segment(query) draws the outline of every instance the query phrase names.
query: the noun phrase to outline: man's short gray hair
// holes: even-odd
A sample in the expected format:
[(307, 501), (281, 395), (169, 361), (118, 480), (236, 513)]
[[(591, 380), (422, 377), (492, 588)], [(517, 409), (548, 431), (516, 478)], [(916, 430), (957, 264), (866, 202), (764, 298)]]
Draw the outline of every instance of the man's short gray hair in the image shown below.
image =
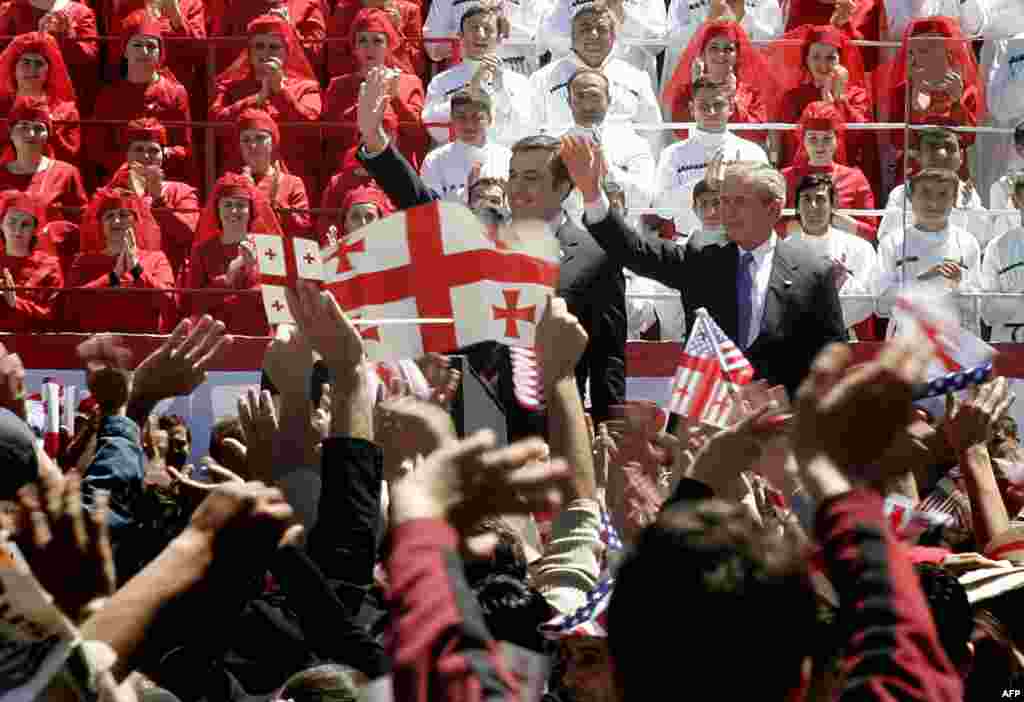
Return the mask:
[(787, 184), (783, 175), (776, 169), (765, 163), (750, 161), (739, 161), (727, 163), (725, 177), (733, 176), (753, 180), (764, 198), (777, 200), (784, 205), (787, 195)]

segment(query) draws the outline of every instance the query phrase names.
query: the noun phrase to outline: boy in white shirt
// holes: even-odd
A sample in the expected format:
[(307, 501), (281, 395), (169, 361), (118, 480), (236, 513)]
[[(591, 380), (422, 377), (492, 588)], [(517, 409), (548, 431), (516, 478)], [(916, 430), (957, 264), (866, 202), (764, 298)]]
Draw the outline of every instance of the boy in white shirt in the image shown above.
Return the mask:
[(511, 151), (503, 145), (489, 142), (488, 131), (493, 122), (493, 108), (490, 98), (485, 95), (474, 95), (467, 90), (461, 90), (452, 95), (450, 103), (451, 121), (456, 140), (428, 152), (421, 167), (421, 176), (424, 182), (443, 199), (468, 204), (467, 187), (471, 172), (475, 174), (475, 179), (489, 177), (507, 181)]
[[(994, 238), (985, 249), (981, 277), (983, 287), (987, 292), (1002, 293), (1024, 293), (1024, 227), (1019, 225)], [(981, 309), (983, 318), (992, 328), (992, 341), (1024, 343), (1024, 297), (1008, 298), (992, 297), (983, 299)], [(1018, 177), (1013, 180), (1011, 199), (1017, 209), (1024, 214), (1024, 177)]]
[(499, 31), (500, 11), (492, 4), (475, 1), (460, 6), (459, 30), (464, 61), (434, 77), (428, 86), (422, 117), (424, 123), (436, 125), (427, 128), (432, 138), (438, 145), (451, 141), (450, 118), (450, 97), (457, 92), (466, 88), (474, 95), (488, 95), (493, 105), (492, 141), (508, 146), (536, 131), (530, 123), (533, 98), (530, 80), (525, 76), (504, 66), (498, 55), (500, 38)]
[[(541, 19), (549, 7), (549, 0), (502, 0), (502, 11), (508, 22), (509, 35), (506, 42), (498, 47), (498, 57), (502, 59), (504, 66), (527, 76), (537, 69), (539, 54), (543, 52), (538, 50), (538, 29)], [(467, 8), (479, 0), (433, 0), (423, 28), (424, 39), (438, 39), (456, 37), (460, 32), (460, 21)], [(449, 42), (424, 41), (424, 49), (432, 61), (440, 62), (451, 57), (453, 48)]]
[[(1015, 184), (1024, 170), (1024, 121), (1017, 125), (1013, 136), (1014, 146), (1008, 172), (992, 185), (990, 189), (990, 207), (994, 210), (1015, 209), (1014, 190)], [(992, 222), (993, 237), (1003, 234), (1021, 225), (1022, 221), (1019, 214), (1001, 215), (993, 217)], [(1022, 60), (1021, 72), (1024, 72), (1024, 60)]]

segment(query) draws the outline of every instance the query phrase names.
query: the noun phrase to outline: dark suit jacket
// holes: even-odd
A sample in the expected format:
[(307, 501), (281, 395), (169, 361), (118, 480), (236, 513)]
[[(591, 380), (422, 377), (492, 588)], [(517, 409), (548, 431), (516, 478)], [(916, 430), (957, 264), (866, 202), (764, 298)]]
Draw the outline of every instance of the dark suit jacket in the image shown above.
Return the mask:
[[(608, 419), (608, 406), (625, 400), (625, 352), (626, 330), (625, 284), (620, 261), (613, 261), (586, 231), (579, 229), (567, 219), (556, 233), (563, 251), (557, 293), (566, 300), (569, 311), (578, 318), (591, 339), (576, 372), (581, 386), (585, 379), (590, 378), (590, 396), (595, 422)], [(442, 198), (427, 186), (403, 157), (390, 145), (385, 151), (373, 158), (365, 158), (361, 148), (358, 153), (358, 159), (399, 209), (408, 209)]]
[[(831, 276), (823, 261), (801, 242), (790, 239), (779, 241), (775, 251), (759, 336), (745, 354), (761, 378), (774, 385), (784, 385), (791, 396), (807, 373), (815, 356), (827, 343), (847, 340), (838, 294)], [(610, 255), (638, 274), (655, 279), (681, 292), (688, 323), (692, 324), (697, 309), (705, 307), (729, 338), (737, 340), (738, 315), (736, 297), (736, 278), (739, 254), (736, 244), (682, 247), (672, 242), (646, 237), (634, 231), (614, 212), (603, 220), (588, 226), (590, 233)]]

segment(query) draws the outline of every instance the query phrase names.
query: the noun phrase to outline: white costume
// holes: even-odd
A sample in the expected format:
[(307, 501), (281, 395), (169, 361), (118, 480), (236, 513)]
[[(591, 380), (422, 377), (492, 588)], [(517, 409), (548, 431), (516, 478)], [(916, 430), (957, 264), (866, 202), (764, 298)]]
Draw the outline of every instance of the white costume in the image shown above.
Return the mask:
[(662, 153), (655, 173), (653, 207), (660, 209), (673, 209), (676, 232), (687, 232), (700, 227), (701, 223), (693, 210), (693, 191), (698, 182), (703, 179), (709, 162), (719, 148), (724, 148), (724, 161), (753, 161), (768, 164), (768, 156), (760, 145), (737, 136), (728, 131), (720, 132), (708, 132), (694, 128), (686, 140), (666, 147)]
[(844, 296), (870, 296), (874, 294), (874, 288), (878, 273), (878, 262), (876, 252), (870, 243), (861, 237), (830, 227), (828, 232), (822, 236), (809, 236), (802, 232), (792, 234), (793, 238), (806, 242), (810, 247), (819, 250), (823, 258), (839, 260), (850, 272), (839, 293), (845, 324), (850, 327), (870, 317), (874, 311), (874, 299), (844, 299)]
[[(605, 125), (617, 123), (633, 123), (658, 124), (662, 122), (661, 114), (649, 76), (621, 59), (615, 57), (613, 51), (598, 68), (609, 81), (610, 102)], [(568, 100), (568, 82), (578, 70), (588, 67), (573, 53), (549, 64), (535, 73), (530, 79), (534, 98), (532, 126), (534, 130), (555, 133), (571, 128), (575, 123)], [(663, 137), (659, 131), (652, 131), (644, 134), (655, 153), (659, 152)]]
[[(690, 41), (700, 28), (708, 20), (710, 5), (709, 0), (672, 0), (668, 12), (668, 25), (667, 46), (661, 80), (661, 88), (664, 89), (670, 79)], [(766, 40), (782, 36), (784, 29), (784, 16), (778, 0), (745, 0), (745, 14), (740, 24), (752, 40)]]
[[(525, 75), (532, 73), (538, 66), (539, 49), (537, 45), (539, 24), (551, 0), (503, 0), (503, 7), (510, 24), (510, 36), (498, 48), (498, 56), (504, 59), (509, 68)], [(462, 16), (472, 6), (478, 4), (477, 0), (433, 0), (423, 28), (424, 38), (458, 38)]]
[(506, 146), (488, 143), (481, 147), (473, 146), (460, 141), (454, 141), (431, 151), (425, 158), (421, 167), (421, 175), (423, 182), (445, 200), (468, 203), (467, 190), (467, 180), (474, 164), (481, 164), (480, 178), (490, 177), (508, 180), (511, 152)]
[[(884, 316), (890, 316), (895, 297), (902, 286), (913, 284), (921, 274), (944, 262), (954, 262), (962, 266), (963, 273), (960, 282), (956, 284), (941, 277), (931, 278), (933, 283), (951, 292), (977, 292), (980, 288), (980, 247), (974, 235), (954, 225), (938, 232), (931, 232), (907, 226), (905, 241), (903, 231), (897, 229), (880, 241), (878, 250), (879, 274), (876, 283), (878, 313)], [(974, 312), (974, 303), (972, 299), (960, 299), (959, 304), (963, 326), (976, 334), (980, 332)], [(894, 324), (890, 324), (890, 332), (896, 332)]]
[[(530, 79), (512, 70), (503, 68), (495, 80), (485, 87), (492, 100), (494, 120), (487, 140), (510, 146), (523, 137), (536, 133), (530, 122), (533, 99)], [(441, 123), (447, 125), (450, 121), (450, 100), (452, 95), (469, 84), (479, 65), (479, 61), (468, 59), (432, 78), (428, 87), (422, 117), (423, 123)], [(427, 129), (435, 142), (441, 145), (450, 141), (450, 129), (446, 126), (432, 126)]]
[[(950, 215), (950, 224), (970, 232), (982, 246), (992, 238), (990, 217), (982, 203), (978, 192), (961, 181), (954, 209)], [(878, 237), (880, 241), (895, 231), (899, 230), (904, 217), (904, 204), (906, 223), (908, 228), (912, 225), (913, 217), (911, 203), (906, 197), (906, 184), (901, 184), (892, 190), (886, 206), (887, 213), (883, 218), (878, 231)]]
[[(986, 248), (982, 266), (981, 281), (985, 291), (1003, 293), (1024, 293), (1024, 229), (1018, 226), (992, 240)], [(1024, 298), (992, 298), (983, 299), (981, 309), (983, 318), (992, 328), (992, 342), (1024, 342)]]
[[(640, 276), (625, 267), (623, 271), (626, 283), (627, 319), (627, 338), (631, 340), (639, 339), (657, 320), (660, 324), (660, 341), (682, 341), (686, 329), (685, 316), (679, 291), (668, 287), (657, 281)], [(673, 295), (675, 299), (663, 298), (643, 298), (642, 295), (661, 295), (664, 294)]]
[[(1012, 130), (1024, 120), (1024, 8), (1018, 3), (1019, 29), (1008, 38), (989, 39), (985, 41), (981, 54), (981, 70), (987, 78), (986, 97), (991, 126)], [(1003, 176), (1011, 170), (1024, 166), (1016, 152), (1012, 133), (977, 133), (972, 162), (972, 175), (980, 188), (987, 191)], [(1006, 25), (992, 22), (987, 33), (990, 37), (1004, 30)], [(999, 207), (991, 199), (989, 205), (993, 208)]]
[(891, 41), (900, 41), (907, 25), (913, 19), (936, 16), (946, 16), (958, 19), (963, 34), (967, 36), (976, 36), (985, 31), (988, 24), (987, 0), (885, 0), (885, 6), (888, 22), (888, 33), (884, 39)]
[[(990, 209), (997, 210), (1017, 209), (1011, 199), (1010, 175), (1006, 175), (991, 186), (990, 193)], [(993, 239), (1015, 228), (1021, 226), (1022, 222), (1020, 213), (1012, 215), (999, 215), (992, 218), (992, 229)], [(1015, 171), (1019, 172), (1024, 164), (1017, 158)]]

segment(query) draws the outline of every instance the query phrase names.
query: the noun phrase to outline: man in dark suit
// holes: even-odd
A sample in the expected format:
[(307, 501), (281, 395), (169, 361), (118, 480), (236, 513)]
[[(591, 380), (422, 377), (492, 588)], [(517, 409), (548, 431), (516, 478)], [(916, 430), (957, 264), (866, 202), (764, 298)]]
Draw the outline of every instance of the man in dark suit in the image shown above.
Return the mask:
[[(587, 232), (573, 225), (562, 211), (562, 202), (574, 187), (560, 155), (561, 142), (553, 137), (538, 136), (522, 139), (513, 146), (507, 192), (512, 220), (541, 220), (554, 231), (562, 252), (557, 294), (566, 300), (570, 312), (577, 317), (591, 339), (576, 371), (581, 387), (589, 378), (592, 415), (597, 423), (609, 417), (608, 407), (625, 400), (625, 350), (626, 330), (625, 285), (620, 262), (613, 261)], [(399, 209), (407, 209), (439, 199), (438, 194), (429, 189), (402, 156), (391, 146), (382, 126), (384, 107), (389, 97), (389, 80), (381, 69), (371, 69), (358, 102), (358, 121), (363, 142), (357, 157)]]
[(639, 235), (611, 210), (602, 188), (604, 165), (601, 157), (586, 140), (568, 138), (562, 156), (577, 188), (583, 193), (587, 229), (611, 256), (640, 275), (650, 277), (681, 291), (687, 318), (692, 325), (697, 308), (705, 307), (723, 330), (744, 352), (760, 377), (773, 385), (784, 385), (791, 396), (806, 375), (816, 354), (828, 343), (848, 340), (832, 271), (807, 245), (795, 240), (779, 240), (773, 230), (786, 198), (786, 184), (780, 173), (769, 166), (744, 161), (726, 165), (723, 173), (709, 173), (709, 181), (718, 185), (728, 243), (712, 243), (702, 247), (680, 245)]

